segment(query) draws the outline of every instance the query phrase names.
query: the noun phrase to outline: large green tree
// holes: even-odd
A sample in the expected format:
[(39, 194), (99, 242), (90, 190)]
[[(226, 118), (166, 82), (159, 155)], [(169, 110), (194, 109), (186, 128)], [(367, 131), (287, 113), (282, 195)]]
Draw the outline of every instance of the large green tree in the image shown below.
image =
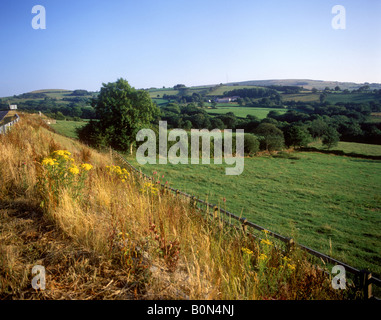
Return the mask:
[(268, 151), (279, 150), (283, 149), (284, 145), (284, 136), (282, 131), (273, 124), (271, 123), (262, 123), (256, 128), (255, 132), (257, 135), (262, 137), (261, 143), (262, 147)]
[(312, 138), (310, 134), (305, 126), (293, 124), (285, 129), (284, 136), (286, 145), (289, 146), (298, 147), (298, 148), (307, 146), (310, 141), (311, 143), (312, 139)]
[(331, 126), (329, 126), (325, 134), (322, 139), (322, 141), (323, 145), (330, 149), (338, 144), (340, 138), (340, 134), (338, 133), (336, 129)]
[(103, 142), (118, 150), (125, 151), (129, 149), (132, 151), (132, 147), (136, 140), (136, 135), (141, 128), (149, 128), (150, 124), (155, 118), (159, 114), (159, 110), (156, 105), (152, 102), (148, 92), (144, 90), (137, 90), (129, 85), (129, 83), (125, 80), (121, 78), (115, 82), (104, 84), (103, 85), (98, 96), (91, 101), (94, 108), (99, 122), (92, 124), (97, 134), (101, 136), (98, 140)]

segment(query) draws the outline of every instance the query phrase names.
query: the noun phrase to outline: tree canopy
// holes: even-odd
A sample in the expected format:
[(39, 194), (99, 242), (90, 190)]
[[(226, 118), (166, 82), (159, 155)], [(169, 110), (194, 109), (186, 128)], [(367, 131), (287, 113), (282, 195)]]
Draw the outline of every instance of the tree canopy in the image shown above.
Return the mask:
[[(103, 141), (112, 147), (118, 150), (125, 151), (132, 147), (135, 141), (137, 132), (143, 128), (148, 128), (152, 122), (159, 113), (159, 110), (155, 104), (153, 104), (148, 92), (144, 90), (137, 90), (129, 85), (129, 83), (125, 80), (121, 78), (115, 82), (104, 84), (103, 85), (98, 96), (92, 100), (92, 106), (94, 107), (97, 117), (100, 121), (92, 123), (91, 125), (98, 136), (98, 141)], [(89, 130), (87, 127), (84, 131)]]

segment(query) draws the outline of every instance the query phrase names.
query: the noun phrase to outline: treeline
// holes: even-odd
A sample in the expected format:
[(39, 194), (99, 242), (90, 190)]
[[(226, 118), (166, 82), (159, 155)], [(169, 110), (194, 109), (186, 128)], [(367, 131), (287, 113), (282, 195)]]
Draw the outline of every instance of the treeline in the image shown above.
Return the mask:
[[(65, 96), (61, 99), (54, 97), (49, 97), (46, 93), (38, 92), (23, 93), (23, 94), (13, 96), (12, 103), (17, 105), (18, 110), (22, 110), (31, 113), (42, 112), (48, 116), (57, 120), (72, 120), (91, 119), (96, 119), (95, 111), (91, 106), (91, 100), (98, 93), (94, 92), (90, 92), (86, 90), (75, 90), (70, 93), (66, 91), (56, 91), (59, 93), (63, 93)], [(8, 109), (8, 104), (10, 99), (6, 98), (7, 99), (0, 99), (0, 109)], [(17, 99), (24, 99), (20, 101)]]
[(280, 91), (285, 94), (296, 94), (300, 93), (300, 92), (303, 88), (304, 87), (294, 86), (286, 86), (276, 85), (272, 85), (267, 88), (270, 88), (279, 91)]
[(283, 114), (276, 111), (270, 111), (267, 117), (261, 120), (254, 116), (249, 115), (245, 118), (238, 118), (231, 112), (225, 114), (215, 115), (208, 114), (204, 109), (198, 108), (194, 103), (182, 107), (175, 103), (171, 103), (161, 109), (161, 119), (167, 121), (170, 128), (182, 128), (188, 130), (192, 128), (204, 129), (244, 129), (246, 133), (263, 134), (263, 129), (260, 125), (266, 123), (273, 141), (262, 144), (266, 149), (273, 150), (280, 149), (284, 146), (293, 146), (298, 147), (305, 146), (314, 139), (322, 139), (328, 147), (332, 147), (338, 140), (376, 144), (381, 144), (381, 123), (368, 123), (370, 112), (381, 111), (381, 104), (375, 102), (358, 104), (352, 103), (338, 103), (334, 105), (323, 103), (313, 103), (309, 104), (295, 103), (296, 109), (292, 109)]
[(267, 88), (245, 88), (241, 89), (234, 89), (229, 91), (225, 91), (223, 95), (224, 97), (237, 96), (243, 98), (262, 98), (267, 97), (271, 98), (275, 97), (280, 96), (278, 92), (276, 90)]
[[(89, 99), (82, 97), (66, 97), (61, 100), (66, 101), (69, 103), (64, 103), (54, 98), (45, 97), (43, 100), (31, 100), (21, 101), (16, 103), (18, 110), (27, 111), (25, 112), (34, 113), (40, 111), (47, 115), (47, 116), (57, 120), (69, 120), (92, 119), (96, 119), (96, 115), (94, 110), (89, 104)], [(0, 109), (8, 109), (8, 103), (0, 102)]]

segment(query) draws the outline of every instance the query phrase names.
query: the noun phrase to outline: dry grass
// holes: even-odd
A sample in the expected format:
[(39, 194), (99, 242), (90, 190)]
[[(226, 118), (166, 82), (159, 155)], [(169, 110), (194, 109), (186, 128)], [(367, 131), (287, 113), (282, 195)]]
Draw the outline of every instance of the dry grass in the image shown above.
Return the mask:
[[(216, 221), (207, 221), (198, 210), (185, 201), (158, 189), (132, 174), (123, 174), (108, 170), (107, 166), (116, 164), (109, 153), (99, 153), (73, 140), (62, 137), (51, 131), (33, 116), (26, 116), (5, 136), (0, 136), (0, 224), (0, 298), (5, 299), (336, 299), (346, 297), (343, 293), (331, 289), (329, 279), (312, 267), (300, 252), (293, 251), (286, 257), (272, 245), (245, 237), (242, 232), (222, 225)], [(88, 173), (80, 190), (80, 197), (73, 198), (73, 185), (58, 184), (58, 194), (53, 192), (46, 167), (41, 165), (41, 161), (57, 150), (69, 150), (76, 163), (89, 163), (94, 167)], [(37, 291), (31, 288), (32, 267), (38, 264), (44, 266), (47, 274), (45, 290)]]

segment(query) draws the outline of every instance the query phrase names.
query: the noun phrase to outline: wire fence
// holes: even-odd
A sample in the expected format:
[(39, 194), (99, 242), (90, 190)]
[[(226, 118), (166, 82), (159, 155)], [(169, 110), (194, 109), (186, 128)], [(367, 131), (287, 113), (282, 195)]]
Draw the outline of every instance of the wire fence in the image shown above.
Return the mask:
[[(243, 217), (237, 215), (215, 205), (207, 202), (194, 196), (174, 188), (168, 186), (164, 184), (159, 184), (162, 188), (174, 193), (179, 196), (182, 196), (188, 199), (194, 205), (200, 204), (206, 208), (206, 212), (212, 217), (217, 218), (221, 212), (226, 218), (222, 218), (222, 222), (236, 228), (242, 228), (245, 234), (252, 237), (259, 238), (250, 229), (261, 231), (265, 231), (268, 235), (273, 237), (286, 245), (287, 251), (294, 247), (297, 247), (311, 255), (321, 260), (325, 263), (335, 265), (340, 265), (344, 267), (346, 271), (357, 277), (358, 285), (363, 291), (365, 299), (370, 299), (371, 298), (379, 300), (378, 298), (373, 295), (372, 288), (373, 284), (381, 288), (381, 280), (373, 276), (371, 272), (367, 270), (360, 270), (325, 254), (303, 245), (295, 242), (292, 238), (283, 236), (254, 223)], [(119, 153), (112, 149), (112, 154), (116, 156), (121, 162), (125, 164), (140, 176), (146, 179), (152, 180), (153, 178), (145, 174), (136, 168)], [(208, 213), (210, 208), (212, 209), (212, 213)], [(231, 222), (235, 220), (235, 224)]]
[(10, 128), (12, 126), (18, 122), (19, 122), (20, 118), (17, 113), (16, 115), (15, 113), (16, 119), (1, 126), (0, 127), (0, 134), (6, 134), (7, 132)]

